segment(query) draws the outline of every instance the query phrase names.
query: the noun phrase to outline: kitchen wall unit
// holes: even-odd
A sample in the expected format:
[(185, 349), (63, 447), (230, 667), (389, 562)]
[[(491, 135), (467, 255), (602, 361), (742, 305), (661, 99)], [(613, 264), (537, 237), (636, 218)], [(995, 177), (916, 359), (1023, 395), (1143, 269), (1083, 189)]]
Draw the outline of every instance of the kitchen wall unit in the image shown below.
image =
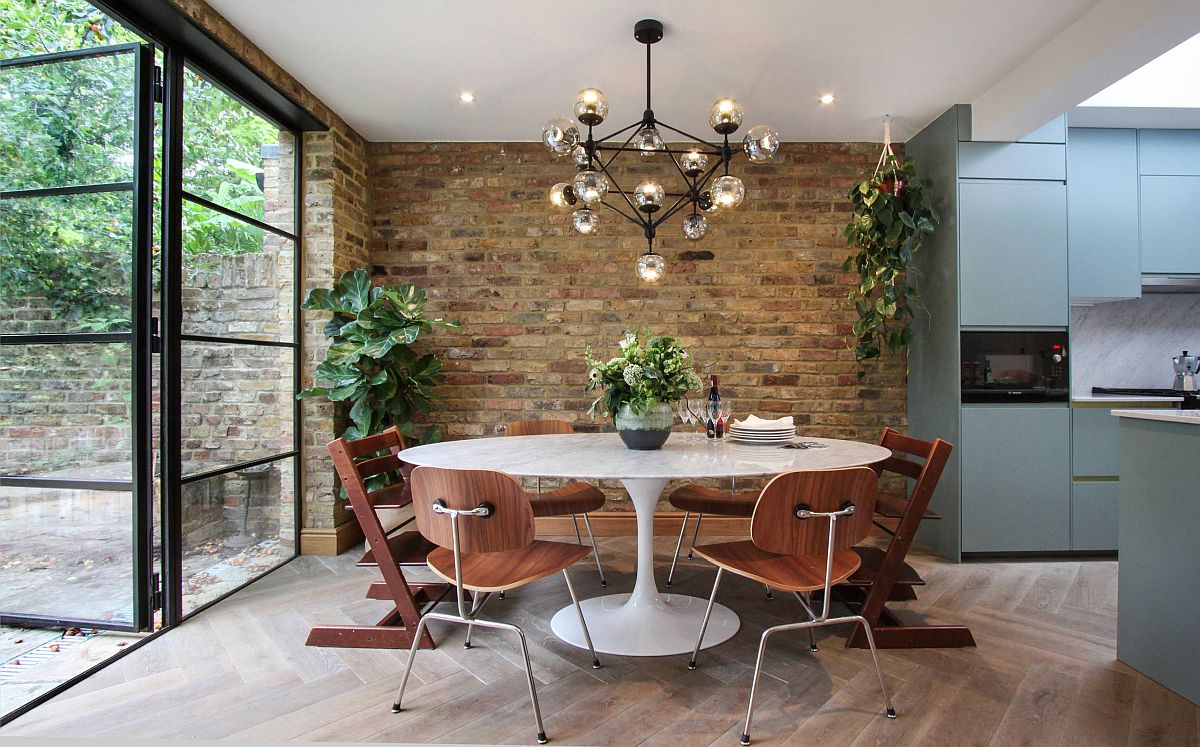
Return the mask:
[(1145, 175), (1156, 175), (1177, 176), (1181, 175), (1200, 176), (1200, 130), (1164, 130), (1142, 129), (1139, 133), (1139, 148), (1140, 174)]
[(1149, 274), (1200, 274), (1200, 233), (1197, 229), (1198, 201), (1200, 194), (1200, 176), (1182, 175), (1144, 175), (1140, 177), (1141, 202), (1140, 213), (1141, 254), (1141, 272)]
[(1138, 146), (1137, 130), (1131, 129), (1101, 129), (1071, 128), (1068, 148), (1067, 185), (1069, 284), (1071, 299), (1085, 302), (1097, 302), (1136, 298), (1141, 295), (1139, 239)]

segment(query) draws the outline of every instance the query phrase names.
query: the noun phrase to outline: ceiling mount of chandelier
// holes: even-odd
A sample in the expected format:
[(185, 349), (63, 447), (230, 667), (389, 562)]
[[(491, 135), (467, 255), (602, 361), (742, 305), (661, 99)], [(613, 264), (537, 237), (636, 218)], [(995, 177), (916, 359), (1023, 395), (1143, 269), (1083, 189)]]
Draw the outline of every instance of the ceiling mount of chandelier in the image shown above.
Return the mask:
[[(720, 98), (710, 108), (708, 123), (721, 138), (717, 144), (689, 134), (656, 119), (651, 102), (651, 46), (663, 38), (663, 24), (649, 18), (634, 25), (634, 38), (646, 46), (646, 107), (640, 120), (600, 138), (592, 130), (607, 120), (609, 105), (603, 92), (587, 87), (578, 93), (573, 108), (574, 119), (559, 115), (548, 121), (542, 131), (542, 141), (555, 156), (570, 156), (578, 170), (572, 181), (555, 184), (548, 195), (554, 207), (574, 211), (571, 224), (581, 235), (596, 234), (600, 224), (600, 208), (605, 208), (642, 227), (648, 246), (636, 265), (640, 278), (653, 283), (665, 273), (665, 260), (654, 251), (654, 240), (660, 226), (680, 212), (688, 211), (682, 222), (682, 235), (689, 240), (701, 240), (709, 230), (706, 215), (738, 207), (746, 196), (743, 181), (729, 172), (735, 153), (744, 152), (750, 162), (766, 162), (775, 156), (780, 146), (779, 133), (764, 124), (750, 128), (739, 147), (730, 144), (730, 136), (740, 128), (744, 113), (740, 104), (732, 98)], [(669, 190), (657, 179), (644, 180), (631, 190), (622, 189), (609, 168), (624, 153), (648, 161), (665, 156), (672, 161), (667, 173), (679, 186)], [(680, 138), (686, 143), (682, 146), (666, 143), (664, 129), (670, 139)]]

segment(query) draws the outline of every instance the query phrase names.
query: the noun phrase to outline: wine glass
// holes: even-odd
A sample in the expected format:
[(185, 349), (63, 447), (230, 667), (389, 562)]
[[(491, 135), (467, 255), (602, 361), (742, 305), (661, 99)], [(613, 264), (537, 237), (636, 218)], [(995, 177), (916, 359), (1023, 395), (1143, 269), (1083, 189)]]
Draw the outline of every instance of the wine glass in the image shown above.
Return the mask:
[(728, 428), (733, 409), (731, 400), (725, 399), (720, 402), (719, 413), (721, 420), (724, 421), (726, 430), (728, 430)]
[(694, 417), (686, 397), (682, 397), (677, 404), (677, 409), (679, 417), (682, 423), (690, 426), (694, 421)]

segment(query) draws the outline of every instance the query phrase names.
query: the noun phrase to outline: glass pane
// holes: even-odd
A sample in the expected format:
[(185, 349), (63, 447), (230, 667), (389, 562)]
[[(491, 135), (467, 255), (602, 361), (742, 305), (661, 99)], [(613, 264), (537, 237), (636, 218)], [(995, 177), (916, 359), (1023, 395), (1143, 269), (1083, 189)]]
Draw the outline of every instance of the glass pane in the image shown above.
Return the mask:
[(182, 423), (182, 466), (186, 475), (288, 452), (293, 449), (294, 349), (280, 347), (183, 341)]
[(0, 79), (0, 189), (11, 190), (131, 181), (133, 177), (133, 131), (135, 104), (134, 55), (127, 53), (4, 69)]
[(0, 330), (5, 334), (126, 331), (130, 329), (132, 273), (132, 192), (106, 193), (7, 199), (0, 201), (0, 288)]
[(0, 486), (0, 574), (0, 587), (3, 591), (0, 612), (24, 616), (37, 616), (125, 625), (133, 623), (133, 495), (129, 492), (12, 487)]
[(0, 345), (0, 474), (44, 477), (131, 480), (131, 351), (128, 343), (101, 344)]
[(190, 334), (288, 342), (293, 341), (295, 242), (184, 200), (184, 224), (183, 333)]
[(184, 189), (220, 205), (294, 234), (294, 138), (191, 70), (185, 72), (184, 99)]
[(254, 468), (183, 485), (183, 570), (184, 574), (183, 609), (187, 613), (253, 579), (293, 556), (295, 552), (295, 458), (287, 458)]
[(83, 0), (18, 0), (3, 3), (4, 23), (0, 31), (0, 57), (12, 58), (141, 41), (139, 37)]

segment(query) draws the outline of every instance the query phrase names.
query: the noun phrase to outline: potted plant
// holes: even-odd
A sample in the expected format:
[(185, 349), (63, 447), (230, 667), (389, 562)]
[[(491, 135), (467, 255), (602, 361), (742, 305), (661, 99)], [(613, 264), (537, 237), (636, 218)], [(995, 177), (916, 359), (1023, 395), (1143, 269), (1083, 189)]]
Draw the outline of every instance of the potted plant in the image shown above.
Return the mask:
[(932, 233), (939, 218), (937, 212), (931, 207), (923, 184), (918, 180), (913, 159), (907, 158), (902, 161), (886, 147), (874, 174), (854, 185), (848, 194), (853, 206), (853, 215), (844, 233), (854, 252), (843, 264), (843, 271), (857, 271), (860, 281), (848, 295), (859, 316), (853, 327), (855, 339), (854, 352), (858, 361), (879, 357), (884, 346), (896, 353), (909, 345), (911, 337), (912, 304), (919, 297), (909, 282), (914, 255), (921, 247), (926, 236)]
[(629, 332), (619, 343), (619, 354), (605, 362), (597, 358), (589, 347), (585, 355), (589, 373), (588, 391), (602, 389), (602, 394), (590, 405), (589, 414), (612, 415), (618, 433), (627, 447), (636, 450), (659, 450), (669, 437), (674, 417), (674, 404), (689, 391), (703, 386), (699, 376), (695, 373), (691, 356), (680, 346), (675, 338), (667, 336), (651, 336), (647, 333)]
[[(333, 402), (349, 403), (349, 425), (340, 436), (356, 440), (396, 425), (405, 436), (415, 437), (414, 415), (428, 410), (433, 397), (432, 389), (439, 381), (441, 362), (431, 353), (420, 355), (413, 347), (420, 334), (429, 332), (436, 326), (458, 329), (459, 323), (425, 316), (425, 294), (423, 288), (407, 285), (385, 287), (374, 286), (365, 270), (359, 269), (342, 274), (332, 288), (317, 288), (309, 291), (302, 305), (305, 310), (332, 311), (332, 319), (325, 325), (324, 334), (331, 342), (324, 359), (315, 369), (315, 379), (327, 383), (301, 391), (297, 398), (324, 397)], [(441, 428), (431, 427), (423, 435), (424, 442), (441, 439)]]

